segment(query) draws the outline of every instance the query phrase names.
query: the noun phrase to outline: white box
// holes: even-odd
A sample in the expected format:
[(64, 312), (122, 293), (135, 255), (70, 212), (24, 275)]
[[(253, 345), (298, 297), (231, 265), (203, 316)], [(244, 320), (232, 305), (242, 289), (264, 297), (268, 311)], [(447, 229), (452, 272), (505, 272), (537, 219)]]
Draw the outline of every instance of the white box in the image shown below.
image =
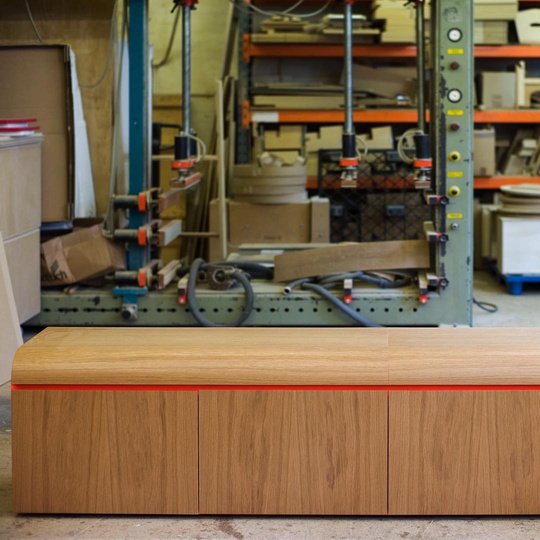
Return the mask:
[(514, 274), (529, 275), (540, 274), (540, 216), (528, 217), (523, 216), (517, 217), (512, 217), (498, 216), (498, 269), (503, 274)]

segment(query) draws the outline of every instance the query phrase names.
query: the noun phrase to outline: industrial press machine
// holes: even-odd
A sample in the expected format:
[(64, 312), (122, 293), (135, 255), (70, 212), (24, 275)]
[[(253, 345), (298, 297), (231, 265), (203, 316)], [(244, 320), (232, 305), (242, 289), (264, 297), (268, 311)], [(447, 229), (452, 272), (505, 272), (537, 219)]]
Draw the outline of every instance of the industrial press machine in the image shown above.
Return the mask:
[[(417, 20), (418, 122), (411, 136), (414, 141), (413, 172), (416, 186), (431, 211), (431, 220), (423, 225), (430, 246), (431, 266), (409, 285), (398, 289), (385, 289), (359, 285), (352, 289), (348, 308), (378, 325), (403, 326), (471, 325), (472, 316), (472, 213), (473, 191), (472, 155), (473, 119), (472, 89), (473, 85), (473, 6), (468, 0), (432, 0), (430, 24), (431, 67), (429, 105), (425, 100), (422, 83), (425, 76), (424, 0), (415, 0)], [(68, 295), (60, 291), (45, 291), (42, 295), (42, 313), (29, 323), (35, 325), (185, 326), (198, 324), (190, 307), (180, 300), (176, 278), (167, 289), (153, 292), (143, 281), (127, 286), (119, 282), (114, 288), (78, 290)], [(150, 146), (148, 124), (148, 0), (128, 0), (130, 114), (129, 193), (123, 201), (130, 200), (128, 233), (117, 232), (117, 238), (129, 241), (128, 271), (137, 275), (151, 264), (150, 245), (141, 235), (141, 231), (152, 233), (152, 200), (149, 175)], [(358, 324), (333, 304), (309, 290), (296, 289), (290, 294), (283, 294), (287, 284), (255, 279), (251, 281), (254, 296), (252, 308), (243, 321), (246, 326), (345, 326)], [(205, 181), (196, 170), (197, 140), (191, 129), (189, 105), (190, 47), (190, 16), (197, 3), (192, 0), (174, 0), (174, 7), (183, 10), (184, 79), (183, 83), (184, 125), (175, 145), (176, 189), (197, 189), (197, 183)], [(351, 94), (350, 70), (352, 59), (350, 22), (353, 0), (337, 2), (343, 6), (344, 17), (345, 105), (342, 155), (340, 161), (344, 189), (354, 189), (358, 159)], [(247, 303), (243, 289), (211, 290), (203, 286), (196, 291), (198, 309), (219, 326), (242, 318)], [(239, 147), (246, 147), (249, 131), (240, 127), (237, 139)], [(241, 17), (239, 33), (240, 43), (243, 35)], [(239, 97), (238, 114), (242, 115), (242, 104)], [(255, 112), (251, 120), (260, 122)]]

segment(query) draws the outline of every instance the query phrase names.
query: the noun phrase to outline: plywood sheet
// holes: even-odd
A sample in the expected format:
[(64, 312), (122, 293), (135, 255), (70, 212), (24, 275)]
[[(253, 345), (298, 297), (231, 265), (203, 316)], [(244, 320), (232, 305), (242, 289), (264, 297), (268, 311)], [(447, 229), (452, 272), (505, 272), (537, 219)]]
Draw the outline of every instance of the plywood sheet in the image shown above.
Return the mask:
[(387, 503), (386, 495), (387, 401), (386, 392), (280, 391), (201, 391), (200, 399), (200, 512), (208, 514), (338, 514), (342, 515), (385, 514)]
[(540, 421), (540, 393), (524, 391), (454, 391), (450, 392), (391, 392), (389, 398), (389, 513), (409, 515), (524, 514), (540, 514), (540, 435), (537, 428)]
[(19, 390), (12, 393), (13, 423), (13, 511), (19, 513), (197, 514), (197, 396), (195, 392), (56, 391)]
[(0, 229), (5, 239), (39, 228), (41, 224), (41, 136), (34, 136), (3, 140), (0, 144)]
[(11, 277), (13, 291), (20, 325), (40, 312), (41, 302), (40, 269), (40, 234), (39, 229), (13, 238), (4, 243), (8, 265)]
[(1, 345), (0, 350), (0, 385), (10, 380), (12, 364), (16, 350), (22, 345), (22, 338), (12, 286), (2, 235), (0, 231), (0, 341)]

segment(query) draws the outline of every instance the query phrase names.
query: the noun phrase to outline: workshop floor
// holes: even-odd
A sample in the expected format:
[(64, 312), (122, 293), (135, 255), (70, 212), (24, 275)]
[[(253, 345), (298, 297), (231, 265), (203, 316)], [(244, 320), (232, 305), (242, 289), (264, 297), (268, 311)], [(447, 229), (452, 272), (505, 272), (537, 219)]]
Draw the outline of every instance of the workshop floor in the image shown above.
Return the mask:
[[(247, 540), (252, 539), (275, 540), (309, 540), (430, 539), (527, 540), (540, 539), (540, 518), (500, 518), (450, 519), (336, 518), (179, 518), (74, 516), (68, 517), (46, 516), (14, 516), (11, 512), (11, 468), (10, 399), (9, 384), (0, 388), (0, 538), (53, 538), (57, 539), (78, 538), (93, 539), (148, 538), (173, 538), (209, 540)], [(488, 314), (474, 307), (474, 326), (540, 326), (540, 287), (527, 289), (521, 297), (509, 296), (488, 273), (477, 273), (475, 277), (475, 296), (477, 300), (492, 302), (500, 306), (497, 314)]]

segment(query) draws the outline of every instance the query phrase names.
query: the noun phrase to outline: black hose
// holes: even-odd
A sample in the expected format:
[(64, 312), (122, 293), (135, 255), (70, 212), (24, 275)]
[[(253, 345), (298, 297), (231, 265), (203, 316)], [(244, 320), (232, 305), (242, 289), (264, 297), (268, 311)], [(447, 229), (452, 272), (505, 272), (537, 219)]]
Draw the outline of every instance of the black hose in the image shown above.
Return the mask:
[(353, 310), (333, 295), (322, 286), (311, 283), (303, 283), (302, 289), (313, 291), (330, 302), (341, 312), (360, 325), (367, 327), (379, 327), (382, 326), (364, 317)]
[(239, 318), (232, 323), (228, 324), (217, 324), (207, 319), (201, 312), (196, 297), (196, 286), (199, 273), (206, 265), (205, 261), (201, 259), (196, 259), (192, 264), (190, 269), (187, 290), (187, 304), (190, 309), (193, 316), (200, 325), (207, 327), (234, 327), (241, 326), (247, 319), (253, 310), (254, 304), (254, 292), (251, 284), (246, 274), (239, 270), (235, 270), (231, 276), (243, 286), (245, 293), (245, 305)]
[[(261, 263), (245, 262), (225, 261), (223, 262), (209, 263), (213, 266), (227, 266), (242, 270), (248, 273), (252, 279), (260, 279), (273, 280), (274, 276), (274, 272), (273, 268), (260, 264)], [(177, 277), (181, 278), (190, 273), (190, 269), (184, 267), (177, 270)]]
[(361, 271), (352, 273), (336, 274), (321, 278), (319, 283), (325, 287), (333, 286), (337, 283), (342, 282), (346, 279), (353, 279), (376, 285), (380, 288), (385, 289), (389, 289), (400, 288), (408, 285), (412, 282), (410, 278), (405, 278), (398, 280), (392, 281), (382, 278), (380, 278), (366, 274)]

